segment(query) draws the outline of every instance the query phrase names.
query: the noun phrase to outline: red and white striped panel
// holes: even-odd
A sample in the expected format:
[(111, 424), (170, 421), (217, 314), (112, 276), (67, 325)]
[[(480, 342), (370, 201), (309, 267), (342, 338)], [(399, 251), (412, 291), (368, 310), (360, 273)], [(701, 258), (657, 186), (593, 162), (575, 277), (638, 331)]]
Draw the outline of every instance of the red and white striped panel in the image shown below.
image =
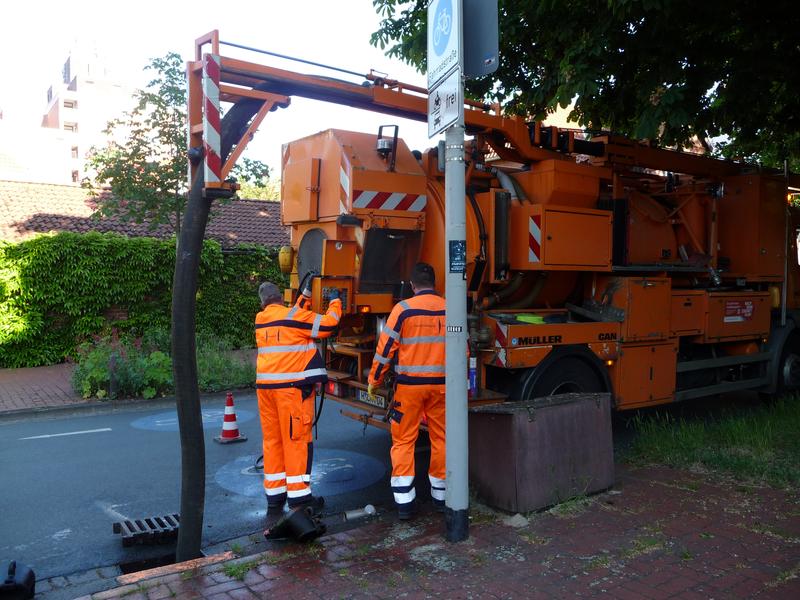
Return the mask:
[(203, 103), (204, 179), (205, 183), (219, 183), (221, 179), (222, 164), (221, 157), (221, 140), (219, 84), (220, 80), (220, 57), (215, 55), (205, 54), (203, 58), (203, 75), (202, 79)]
[(419, 194), (396, 193), (358, 190), (353, 190), (353, 207), (363, 209), (422, 211), (425, 207), (426, 203), (426, 196)]
[(541, 215), (532, 215), (529, 220), (529, 262), (541, 262)]
[(340, 182), (340, 214), (345, 214), (348, 212), (347, 208), (350, 195), (350, 178), (351, 168), (349, 162), (344, 154), (342, 154), (340, 164), (339, 180)]
[(507, 331), (507, 327), (499, 323), (495, 323), (495, 349), (497, 353), (494, 362), (496, 366), (505, 367), (507, 366), (506, 361)]

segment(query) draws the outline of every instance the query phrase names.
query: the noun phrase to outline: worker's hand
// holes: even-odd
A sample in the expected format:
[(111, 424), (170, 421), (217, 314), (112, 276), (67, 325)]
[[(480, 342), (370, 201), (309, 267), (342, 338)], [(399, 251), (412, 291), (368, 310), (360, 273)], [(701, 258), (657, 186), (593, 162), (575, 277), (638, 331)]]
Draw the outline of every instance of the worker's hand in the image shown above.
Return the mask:
[(375, 389), (376, 386), (372, 384), (368, 384), (368, 388), (367, 393), (369, 398), (374, 400), (376, 398)]
[(307, 298), (311, 298), (312, 294), (312, 289), (308, 286), (306, 286), (302, 291), (302, 295), (306, 297)]
[(331, 288), (328, 293), (328, 297), (329, 301), (340, 299), (340, 293), (338, 288)]

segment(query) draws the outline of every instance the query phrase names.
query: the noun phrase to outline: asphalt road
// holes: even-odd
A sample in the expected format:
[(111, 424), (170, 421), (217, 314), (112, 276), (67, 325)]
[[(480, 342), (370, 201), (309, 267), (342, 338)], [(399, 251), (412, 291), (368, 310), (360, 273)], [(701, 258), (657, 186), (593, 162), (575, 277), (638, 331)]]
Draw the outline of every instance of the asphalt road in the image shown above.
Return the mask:
[[(87, 414), (78, 410), (68, 415), (46, 415), (0, 424), (0, 559), (15, 559), (33, 567), (39, 579), (83, 571), (94, 567), (122, 565), (164, 555), (171, 547), (123, 547), (120, 536), (112, 533), (113, 522), (180, 512), (180, 445), (174, 405), (161, 402)], [(253, 466), (261, 451), (261, 435), (254, 392), (234, 398), (238, 427), (248, 438), (247, 442), (221, 445), (212, 440), (221, 433), (224, 398), (203, 402), (206, 464), (206, 494), (203, 547), (264, 530), (265, 506), (261, 472)], [(391, 509), (389, 453), (389, 434), (371, 427), (364, 431), (362, 425), (339, 414), (340, 406), (328, 401), (319, 424), (312, 474), (312, 490), (326, 498), (325, 513), (334, 514), (370, 503), (380, 508)], [(419, 482), (421, 496), (427, 492), (425, 481)], [(421, 439), (417, 449), (424, 451), (425, 439)]]

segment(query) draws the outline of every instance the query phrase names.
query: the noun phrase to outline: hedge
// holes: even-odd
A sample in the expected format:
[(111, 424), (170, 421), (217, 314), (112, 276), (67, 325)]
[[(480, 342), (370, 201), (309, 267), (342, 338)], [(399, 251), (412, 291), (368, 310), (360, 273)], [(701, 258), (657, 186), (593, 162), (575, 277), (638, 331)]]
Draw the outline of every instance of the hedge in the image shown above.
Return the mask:
[[(84, 234), (67, 233), (49, 234), (18, 243), (0, 242), (0, 368), (29, 367), (58, 363), (72, 356), (79, 345), (114, 328), (121, 333), (137, 333), (154, 328), (169, 330), (171, 317), (171, 286), (175, 257), (175, 241), (149, 238), (129, 238), (118, 234), (93, 232)], [(205, 240), (201, 256), (196, 319), (197, 331), (225, 338), (235, 347), (253, 346), (253, 320), (258, 308), (257, 287), (262, 280), (270, 280), (282, 287), (286, 282), (278, 267), (276, 249), (244, 244), (232, 252), (223, 252), (218, 242)]]

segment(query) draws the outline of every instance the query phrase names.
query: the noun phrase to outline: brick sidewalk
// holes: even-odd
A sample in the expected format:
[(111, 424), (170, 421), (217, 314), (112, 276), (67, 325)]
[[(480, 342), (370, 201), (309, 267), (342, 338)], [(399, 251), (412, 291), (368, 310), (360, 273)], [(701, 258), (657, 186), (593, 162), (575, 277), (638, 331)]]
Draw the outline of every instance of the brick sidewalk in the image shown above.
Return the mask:
[[(555, 509), (526, 518), (519, 515), (510, 517), (473, 510), (469, 541), (455, 545), (443, 541), (441, 515), (427, 512), (411, 523), (400, 523), (387, 516), (356, 530), (324, 537), (310, 545), (288, 544), (281, 549), (197, 568), (174, 565), (174, 573), (137, 581), (108, 591), (86, 596), (83, 600), (189, 598), (240, 599), (272, 597), (289, 598), (540, 598), (599, 597), (628, 599), (651, 598), (800, 598), (800, 497), (797, 490), (783, 491), (731, 483), (702, 474), (654, 467), (620, 470), (614, 490), (586, 499), (568, 502)], [(235, 564), (243, 565), (241, 580), (230, 576)]]
[(68, 364), (55, 365), (31, 368), (9, 369), (0, 369), (0, 412), (57, 407), (88, 403), (74, 392), (71, 385), (71, 376), (74, 365)]

